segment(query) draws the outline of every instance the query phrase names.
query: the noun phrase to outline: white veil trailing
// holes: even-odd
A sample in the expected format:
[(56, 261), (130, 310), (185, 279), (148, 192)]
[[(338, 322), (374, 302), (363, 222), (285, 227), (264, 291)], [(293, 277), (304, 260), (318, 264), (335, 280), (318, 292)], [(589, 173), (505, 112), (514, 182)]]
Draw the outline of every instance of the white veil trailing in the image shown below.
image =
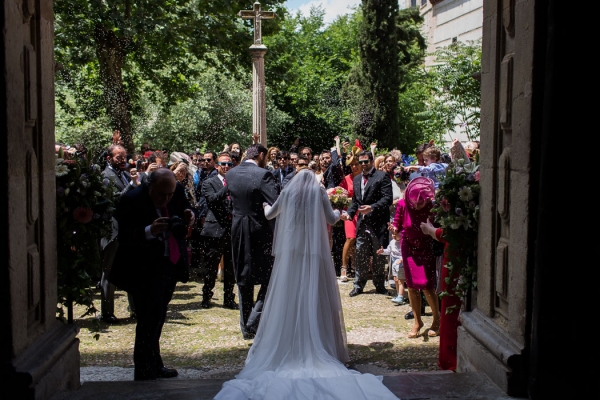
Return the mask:
[(264, 208), (267, 219), (277, 218), (272, 251), (275, 259), (259, 327), (244, 368), (233, 380), (226, 382), (215, 399), (374, 399), (397, 399), (382, 383), (380, 378), (347, 369), (344, 364), (348, 359), (345, 329), (341, 301), (330, 250), (326, 223), (333, 224), (339, 219), (339, 211), (332, 209), (326, 192), (318, 183), (312, 170), (300, 170), (288, 183), (273, 206)]
[(251, 377), (263, 370), (280, 370), (284, 368), (305, 374), (313, 374), (319, 363), (344, 362), (348, 361), (345, 330), (341, 302), (330, 251), (326, 223), (335, 223), (339, 218), (339, 212), (332, 210), (325, 190), (321, 188), (310, 170), (301, 170), (288, 183), (274, 205), (264, 212), (268, 219), (277, 218), (272, 249), (275, 260), (260, 326), (245, 364), (252, 364), (255, 368), (245, 368), (239, 377)]

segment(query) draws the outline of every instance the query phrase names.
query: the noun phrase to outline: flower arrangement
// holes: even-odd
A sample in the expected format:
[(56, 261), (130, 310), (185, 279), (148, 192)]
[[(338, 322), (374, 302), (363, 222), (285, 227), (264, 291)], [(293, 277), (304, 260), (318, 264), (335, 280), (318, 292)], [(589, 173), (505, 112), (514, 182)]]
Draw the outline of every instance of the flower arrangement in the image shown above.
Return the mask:
[[(327, 190), (327, 194), (332, 208), (340, 210), (346, 209), (350, 205), (352, 200), (349, 196), (349, 192), (345, 189), (339, 186)], [(343, 224), (343, 221), (339, 220), (335, 225)]]
[(447, 241), (446, 250), (447, 267), (450, 271), (449, 277), (445, 280), (452, 292), (444, 292), (440, 296), (456, 294), (464, 298), (471, 288), (476, 288), (476, 274), (477, 262), (476, 251), (478, 227), (480, 185), (479, 184), (479, 167), (478, 160), (471, 161), (460, 158), (449, 164), (445, 178), (440, 181), (433, 210), (435, 214), (435, 221), (443, 230), (443, 238)]
[(101, 167), (96, 164), (90, 164), (83, 158), (67, 159), (61, 148), (57, 155), (55, 168), (56, 182), (57, 251), (58, 298), (57, 313), (60, 319), (64, 319), (64, 306), (69, 310), (73, 303), (81, 304), (87, 307), (85, 315), (96, 313), (93, 303), (92, 276), (99, 276), (100, 268), (100, 238), (111, 236), (112, 230), (112, 218), (114, 211), (113, 199), (117, 189), (110, 180), (103, 177)]

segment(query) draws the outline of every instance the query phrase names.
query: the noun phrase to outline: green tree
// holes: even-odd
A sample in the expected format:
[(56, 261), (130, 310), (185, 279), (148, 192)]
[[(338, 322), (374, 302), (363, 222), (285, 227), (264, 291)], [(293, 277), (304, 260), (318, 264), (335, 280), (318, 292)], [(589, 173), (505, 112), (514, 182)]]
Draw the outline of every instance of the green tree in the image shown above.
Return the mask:
[[(136, 130), (139, 141), (151, 143), (155, 147), (186, 152), (190, 152), (198, 148), (220, 151), (225, 145), (235, 141), (246, 147), (251, 144), (252, 120), (252, 78), (250, 70), (233, 75), (225, 73), (223, 68), (217, 66), (206, 68), (193, 82), (199, 89), (186, 100), (165, 108), (148, 100), (143, 116), (137, 119)], [(267, 126), (275, 131), (281, 130), (283, 126), (291, 120), (286, 114), (275, 107), (268, 88), (266, 93), (267, 107)]]
[(358, 61), (358, 13), (341, 16), (328, 25), (324, 23), (325, 10), (321, 7), (312, 7), (308, 16), (297, 15), (286, 18), (277, 34), (267, 37), (264, 41), (269, 50), (265, 58), (266, 82), (273, 94), (273, 98), (277, 107), (288, 114), (294, 120), (278, 132), (268, 125), (269, 141), (287, 148), (298, 136), (304, 137), (306, 143), (316, 150), (331, 147), (334, 135), (349, 135), (351, 126), (351, 115), (342, 97), (341, 89), (344, 85), (350, 71)]
[(480, 134), (480, 114), (481, 94), (480, 83), (478, 77), (481, 71), (481, 56), (482, 52), (481, 41), (457, 42), (434, 52), (435, 63), (430, 69), (430, 77), (428, 81), (432, 96), (431, 111), (435, 118), (430, 121), (445, 131), (455, 132), (458, 126), (463, 129), (469, 140), (476, 140)]
[[(246, 48), (251, 44), (250, 21), (243, 21), (236, 15), (240, 10), (252, 6), (245, 1), (171, 0), (134, 1), (130, 0), (56, 0), (54, 4), (55, 16), (55, 40), (56, 58), (62, 67), (62, 76), (72, 84), (78, 83), (72, 76), (77, 74), (84, 86), (88, 86), (86, 78), (90, 79), (90, 87), (101, 87), (101, 91), (94, 90), (87, 93), (94, 96), (83, 100), (90, 103), (91, 109), (82, 108), (93, 116), (103, 107), (113, 127), (121, 130), (122, 137), (129, 151), (133, 153), (132, 110), (140, 99), (139, 83), (143, 80), (152, 82), (158, 90), (162, 101), (168, 106), (188, 97), (195, 89), (188, 79), (196, 73), (190, 66), (213, 50), (225, 65), (234, 64), (245, 58), (250, 63)], [(263, 8), (279, 7), (285, 0), (265, 0)], [(265, 35), (276, 28), (276, 23), (265, 24)], [(81, 69), (88, 69), (87, 74), (79, 73)], [(276, 8), (280, 15), (284, 9)]]
[(386, 0), (382, 1), (364, 0), (362, 8), (363, 19), (360, 36), (360, 67), (355, 70), (349, 80), (348, 93), (354, 93), (355, 125), (355, 131), (371, 140), (378, 140), (381, 146), (390, 148), (398, 145), (400, 129), (399, 94), (407, 88), (408, 83), (406, 79), (408, 72), (422, 62), (426, 45), (419, 28), (423, 20), (416, 8), (398, 10), (398, 0)]

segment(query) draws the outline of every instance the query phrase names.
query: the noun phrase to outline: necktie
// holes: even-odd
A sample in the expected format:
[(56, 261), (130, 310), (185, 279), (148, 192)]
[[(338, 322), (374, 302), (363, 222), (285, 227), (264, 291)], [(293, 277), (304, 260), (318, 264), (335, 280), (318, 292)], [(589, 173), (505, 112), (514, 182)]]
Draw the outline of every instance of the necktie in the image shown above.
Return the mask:
[[(170, 256), (170, 261), (174, 264), (176, 264), (180, 257), (179, 243), (178, 242), (176, 238), (171, 234), (169, 234), (168, 239), (169, 250)], [(161, 212), (163, 217), (168, 217), (168, 211), (166, 207), (162, 207)]]
[[(226, 186), (227, 186), (225, 176), (223, 179), (223, 185)], [(232, 219), (231, 213), (229, 211), (228, 214), (228, 219)], [(228, 193), (227, 200), (230, 201), (230, 196)], [(228, 205), (228, 210), (229, 208), (229, 203)]]
[(368, 180), (368, 175), (364, 174), (363, 175), (363, 184), (366, 185)]
[(121, 170), (117, 170), (116, 173), (119, 178), (123, 183), (127, 185), (128, 183), (123, 175), (123, 172)]

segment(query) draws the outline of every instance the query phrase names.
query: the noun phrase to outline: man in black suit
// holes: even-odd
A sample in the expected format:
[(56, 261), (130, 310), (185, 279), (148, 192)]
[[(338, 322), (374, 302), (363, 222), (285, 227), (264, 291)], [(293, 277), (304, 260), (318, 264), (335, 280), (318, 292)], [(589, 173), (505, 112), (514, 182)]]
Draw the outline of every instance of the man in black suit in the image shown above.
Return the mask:
[[(308, 159), (309, 163), (313, 160), (312, 150), (311, 148), (306, 146), (301, 148), (298, 155), (298, 160), (299, 160), (301, 156), (302, 158), (306, 157)], [(292, 179), (296, 172), (296, 170), (293, 171), (293, 172), (286, 175), (281, 184), (281, 189), (283, 189), (288, 182)]]
[(385, 257), (377, 254), (377, 249), (387, 247), (389, 239), (388, 223), (389, 219), (389, 208), (393, 202), (392, 185), (389, 175), (374, 168), (373, 156), (370, 151), (362, 151), (358, 156), (358, 161), (362, 168), (363, 173), (356, 176), (353, 181), (354, 187), (354, 193), (351, 204), (347, 211), (343, 211), (340, 219), (351, 220), (358, 211), (359, 215), (357, 220), (356, 239), (356, 261), (354, 289), (348, 294), (352, 297), (362, 293), (367, 280), (367, 276), (369, 269), (370, 259), (372, 258), (373, 283), (378, 294), (388, 294), (384, 284), (386, 279), (385, 268)]
[(208, 179), (219, 174), (216, 168), (217, 154), (213, 151), (208, 151), (204, 153), (203, 158), (204, 163), (202, 165), (202, 179)]
[(177, 281), (187, 282), (189, 275), (186, 238), (187, 230), (195, 221), (194, 212), (186, 197), (183, 186), (177, 182), (173, 172), (165, 168), (160, 168), (149, 175), (148, 180), (135, 189), (124, 194), (117, 205), (115, 215), (119, 226), (117, 255), (109, 277), (110, 282), (131, 294), (136, 309), (137, 321), (134, 351), (134, 380), (150, 380), (177, 376), (177, 370), (165, 368), (161, 358), (159, 342), (167, 311), (167, 307), (172, 297)]
[[(101, 302), (101, 310), (100, 319), (105, 322), (110, 323), (117, 323), (118, 319), (114, 314), (114, 300), (115, 286), (109, 282), (107, 278), (113, 264), (118, 245), (117, 235), (118, 227), (116, 223), (113, 223), (113, 232), (111, 237), (101, 239), (101, 265), (102, 273), (100, 282)], [(102, 173), (103, 177), (109, 179), (115, 186), (117, 190), (115, 202), (117, 202), (121, 195), (137, 187), (130, 175), (125, 169), (127, 162), (127, 157), (126, 150), (122, 145), (114, 144), (107, 149), (106, 166)], [(130, 312), (134, 312), (130, 303)]]
[(235, 296), (233, 292), (235, 281), (235, 276), (233, 271), (231, 239), (232, 210), (229, 192), (227, 187), (226, 174), (234, 166), (229, 153), (225, 152), (218, 155), (217, 169), (218, 174), (204, 181), (202, 185), (202, 194), (208, 206), (206, 217), (201, 233), (204, 251), (205, 269), (202, 291), (203, 295), (202, 308), (210, 308), (210, 301), (212, 297), (218, 270), (219, 263), (222, 256), (224, 263), (224, 288), (223, 307), (233, 309), (240, 308), (234, 301)]
[[(336, 145), (332, 150), (326, 149), (321, 152), (320, 161), (321, 167), (326, 168), (322, 175), (322, 184), (327, 189), (331, 189), (339, 186), (344, 178), (344, 170), (340, 158), (339, 150), (340, 140), (339, 136), (335, 136), (334, 140)], [(346, 241), (345, 229), (343, 224), (332, 226), (331, 230), (332, 246), (332, 252), (334, 267), (338, 277), (341, 273), (343, 249)]]
[(285, 151), (279, 151), (276, 157), (279, 167), (273, 171), (273, 175), (280, 186), (282, 187), (283, 181), (288, 174), (293, 173), (294, 169), (290, 164), (290, 159), (289, 152)]
[[(253, 338), (257, 330), (274, 261), (272, 254), (273, 230), (273, 224), (264, 217), (263, 203), (274, 204), (279, 194), (279, 186), (270, 170), (265, 169), (267, 150), (263, 145), (256, 143), (247, 148), (245, 161), (227, 172), (227, 184), (233, 205), (232, 232), (232, 252), (235, 275), (239, 293), (240, 323), (241, 330), (245, 339)], [(261, 285), (256, 301), (254, 302), (254, 285)]]
[(336, 143), (336, 147), (330, 150), (322, 150), (320, 158), (320, 165), (326, 168), (322, 175), (323, 184), (326, 189), (330, 189), (340, 185), (340, 184), (344, 178), (344, 170), (341, 161), (339, 151), (339, 143), (340, 139), (337, 135), (334, 139)]

